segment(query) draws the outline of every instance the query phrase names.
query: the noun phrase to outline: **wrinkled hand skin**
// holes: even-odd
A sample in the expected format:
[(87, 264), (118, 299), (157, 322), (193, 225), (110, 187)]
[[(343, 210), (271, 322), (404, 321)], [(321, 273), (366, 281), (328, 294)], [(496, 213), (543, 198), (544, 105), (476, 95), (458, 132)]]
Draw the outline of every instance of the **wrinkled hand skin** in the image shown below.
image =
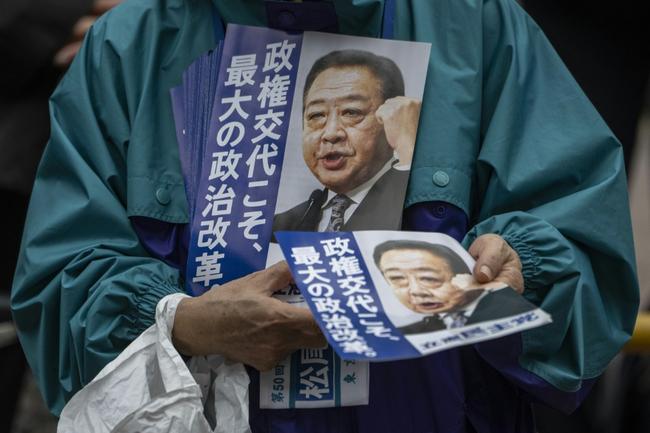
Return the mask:
[(375, 115), (378, 121), (383, 125), (388, 144), (392, 147), (396, 154), (400, 165), (407, 165), (411, 164), (416, 139), (418, 123), (421, 106), (421, 101), (416, 99), (403, 96), (400, 96), (388, 99), (377, 109)]
[(482, 284), (494, 281), (499, 281), (505, 283), (520, 294), (524, 292), (524, 281), (522, 273), (522, 265), (518, 255), (501, 236), (494, 234), (486, 234), (477, 238), (472, 244), (469, 249), (469, 253), (473, 256), (476, 262), (473, 272), (474, 277), (478, 282)]
[(249, 275), (212, 289), (199, 297), (183, 299), (179, 304), (176, 313), (172, 335), (172, 342), (180, 353), (193, 356), (219, 354), (233, 361), (241, 362), (262, 371), (269, 370), (291, 353), (300, 348), (320, 348), (325, 346), (326, 342), (309, 309), (290, 305), (272, 297), (273, 293), (287, 286), (292, 280), (288, 265), (283, 261), (271, 267)]

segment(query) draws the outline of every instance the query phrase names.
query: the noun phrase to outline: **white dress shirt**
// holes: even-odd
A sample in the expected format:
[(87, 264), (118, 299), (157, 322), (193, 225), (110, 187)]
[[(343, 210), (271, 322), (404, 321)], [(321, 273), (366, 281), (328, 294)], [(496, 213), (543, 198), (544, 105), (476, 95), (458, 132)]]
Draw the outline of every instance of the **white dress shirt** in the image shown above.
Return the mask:
[[(391, 159), (370, 179), (361, 185), (345, 194), (352, 202), (345, 211), (344, 216), (344, 224), (347, 222), (361, 202), (362, 202), (372, 187), (388, 170), (393, 169), (402, 171), (410, 169), (410, 165), (401, 166), (395, 163), (397, 159)], [(332, 212), (332, 199), (338, 194), (328, 189), (328, 196), (322, 207), (321, 218), (318, 225), (318, 231), (323, 232), (328, 227)]]

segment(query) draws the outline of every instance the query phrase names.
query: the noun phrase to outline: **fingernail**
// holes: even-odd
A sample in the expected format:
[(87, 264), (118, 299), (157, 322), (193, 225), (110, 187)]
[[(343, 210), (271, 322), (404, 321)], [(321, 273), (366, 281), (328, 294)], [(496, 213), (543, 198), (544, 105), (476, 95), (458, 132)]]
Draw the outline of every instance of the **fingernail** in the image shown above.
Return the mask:
[(493, 278), (492, 272), (490, 268), (488, 266), (484, 265), (482, 267), (481, 265), (480, 272), (483, 274), (490, 280), (494, 279)]

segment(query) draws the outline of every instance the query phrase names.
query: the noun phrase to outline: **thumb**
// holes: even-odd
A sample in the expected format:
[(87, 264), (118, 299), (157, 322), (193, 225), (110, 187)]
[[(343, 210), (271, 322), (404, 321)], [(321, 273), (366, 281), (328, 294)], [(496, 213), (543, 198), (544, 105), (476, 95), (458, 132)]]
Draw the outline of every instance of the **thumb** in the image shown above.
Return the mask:
[(500, 273), (505, 261), (507, 257), (504, 253), (504, 249), (505, 243), (500, 237), (492, 235), (485, 235), (476, 239), (469, 249), (470, 254), (477, 260), (473, 270), (474, 278), (480, 283), (487, 283), (491, 281)]

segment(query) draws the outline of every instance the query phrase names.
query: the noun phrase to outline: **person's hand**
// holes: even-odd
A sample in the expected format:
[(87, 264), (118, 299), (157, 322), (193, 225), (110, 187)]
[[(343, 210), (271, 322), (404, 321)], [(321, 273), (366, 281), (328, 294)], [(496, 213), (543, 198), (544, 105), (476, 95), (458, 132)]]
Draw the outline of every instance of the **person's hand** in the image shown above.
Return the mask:
[(309, 309), (290, 305), (270, 296), (275, 292), (287, 286), (292, 280), (288, 265), (283, 261), (267, 269), (249, 275), (212, 289), (199, 297), (183, 299), (178, 306), (172, 332), (172, 342), (180, 353), (193, 356), (200, 355), (219, 354), (231, 360), (244, 363), (262, 371), (269, 370), (291, 353), (300, 348), (320, 348), (326, 346), (326, 341), (314, 319)]
[(400, 96), (388, 99), (376, 110), (375, 115), (377, 119), (383, 126), (388, 143), (394, 150), (399, 160), (399, 165), (410, 165), (412, 158), (416, 139), (419, 115), (421, 107), (421, 101), (416, 99), (403, 96)]
[(493, 281), (499, 281), (506, 284), (519, 293), (523, 293), (524, 287), (524, 281), (522, 273), (522, 266), (518, 255), (503, 238), (495, 234), (486, 234), (477, 238), (472, 244), (469, 249), (469, 253), (475, 258), (476, 262), (473, 272), (474, 277), (479, 283), (484, 284)]
[(73, 26), (71, 40), (55, 54), (53, 61), (54, 65), (60, 68), (64, 68), (68, 67), (76, 55), (80, 48), (84, 37), (88, 30), (98, 17), (123, 1), (124, 0), (95, 0), (92, 9), (89, 14), (80, 18)]

